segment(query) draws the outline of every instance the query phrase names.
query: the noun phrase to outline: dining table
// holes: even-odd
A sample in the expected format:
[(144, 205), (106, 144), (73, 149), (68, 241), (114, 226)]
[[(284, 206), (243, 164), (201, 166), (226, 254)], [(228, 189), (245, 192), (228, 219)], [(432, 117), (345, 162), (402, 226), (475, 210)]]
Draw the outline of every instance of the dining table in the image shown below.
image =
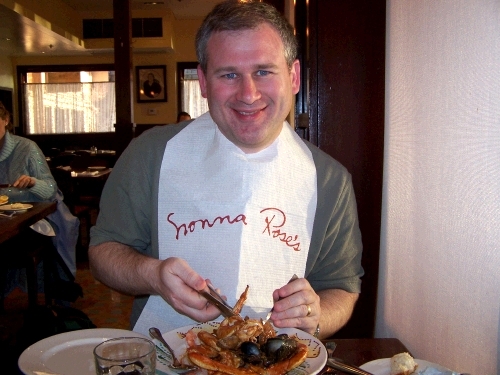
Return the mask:
[[(348, 365), (360, 366), (368, 362), (383, 358), (390, 358), (395, 355), (404, 352), (411, 354), (404, 344), (398, 338), (355, 338), (353, 339), (331, 339), (323, 340), (323, 343), (333, 342), (336, 344), (336, 348), (333, 353), (334, 357), (338, 358)], [(338, 374), (343, 374), (339, 370)]]
[(18, 235), (35, 223), (44, 218), (48, 215), (56, 211), (57, 207), (57, 202), (53, 201), (54, 202), (29, 202), (33, 207), (24, 211), (17, 212), (10, 217), (0, 216), (0, 245), (6, 241)]

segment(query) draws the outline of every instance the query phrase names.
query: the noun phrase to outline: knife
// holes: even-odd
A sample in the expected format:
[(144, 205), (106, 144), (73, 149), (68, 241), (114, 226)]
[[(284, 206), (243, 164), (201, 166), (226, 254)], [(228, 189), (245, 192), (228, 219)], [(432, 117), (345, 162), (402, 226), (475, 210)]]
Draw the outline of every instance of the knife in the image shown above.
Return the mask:
[(373, 374), (355, 366), (346, 364), (336, 360), (336, 359), (332, 358), (328, 358), (326, 365), (336, 370), (344, 372), (349, 374), (360, 375), (375, 375)]
[(199, 291), (198, 293), (205, 297), (208, 301), (219, 309), (224, 317), (229, 317), (238, 315), (234, 313), (232, 309), (228, 307), (211, 294), (209, 292), (203, 291)]

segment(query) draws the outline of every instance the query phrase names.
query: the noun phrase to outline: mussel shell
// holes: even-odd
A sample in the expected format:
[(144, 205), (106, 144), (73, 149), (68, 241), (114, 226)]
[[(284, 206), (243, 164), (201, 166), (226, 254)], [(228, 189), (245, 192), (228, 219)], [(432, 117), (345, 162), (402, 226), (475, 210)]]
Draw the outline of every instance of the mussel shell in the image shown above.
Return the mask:
[(240, 351), (242, 354), (244, 361), (248, 363), (257, 364), (261, 363), (262, 361), (261, 353), (259, 345), (253, 342), (248, 341), (244, 342), (240, 345)]
[(275, 363), (283, 360), (289, 357), (296, 351), (297, 347), (297, 341), (293, 339), (288, 338), (288, 336), (283, 337), (282, 335), (267, 340), (266, 344), (262, 346), (261, 350), (263, 351), (267, 358), (271, 363)]

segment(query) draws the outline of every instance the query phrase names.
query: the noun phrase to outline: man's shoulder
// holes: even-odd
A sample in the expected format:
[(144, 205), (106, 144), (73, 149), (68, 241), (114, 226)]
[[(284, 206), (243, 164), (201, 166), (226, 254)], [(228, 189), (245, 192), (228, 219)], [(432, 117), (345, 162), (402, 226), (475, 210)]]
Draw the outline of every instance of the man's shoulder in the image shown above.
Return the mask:
[(150, 145), (153, 143), (165, 143), (174, 137), (187, 126), (190, 122), (184, 122), (177, 124), (159, 125), (145, 131), (139, 136), (133, 140), (136, 143), (146, 146)]
[(321, 170), (325, 170), (325, 172), (334, 172), (338, 174), (349, 175), (347, 168), (334, 158), (330, 155), (325, 152), (318, 147), (306, 140), (302, 139), (304, 143), (310, 151), (317, 169)]

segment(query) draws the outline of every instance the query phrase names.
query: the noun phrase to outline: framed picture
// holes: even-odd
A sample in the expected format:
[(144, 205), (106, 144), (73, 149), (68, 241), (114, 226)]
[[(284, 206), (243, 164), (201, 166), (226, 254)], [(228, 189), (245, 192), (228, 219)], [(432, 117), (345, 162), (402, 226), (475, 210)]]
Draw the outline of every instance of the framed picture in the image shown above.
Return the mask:
[(136, 76), (137, 98), (137, 103), (158, 102), (167, 102), (166, 79), (166, 65), (159, 65), (157, 66), (136, 66)]

